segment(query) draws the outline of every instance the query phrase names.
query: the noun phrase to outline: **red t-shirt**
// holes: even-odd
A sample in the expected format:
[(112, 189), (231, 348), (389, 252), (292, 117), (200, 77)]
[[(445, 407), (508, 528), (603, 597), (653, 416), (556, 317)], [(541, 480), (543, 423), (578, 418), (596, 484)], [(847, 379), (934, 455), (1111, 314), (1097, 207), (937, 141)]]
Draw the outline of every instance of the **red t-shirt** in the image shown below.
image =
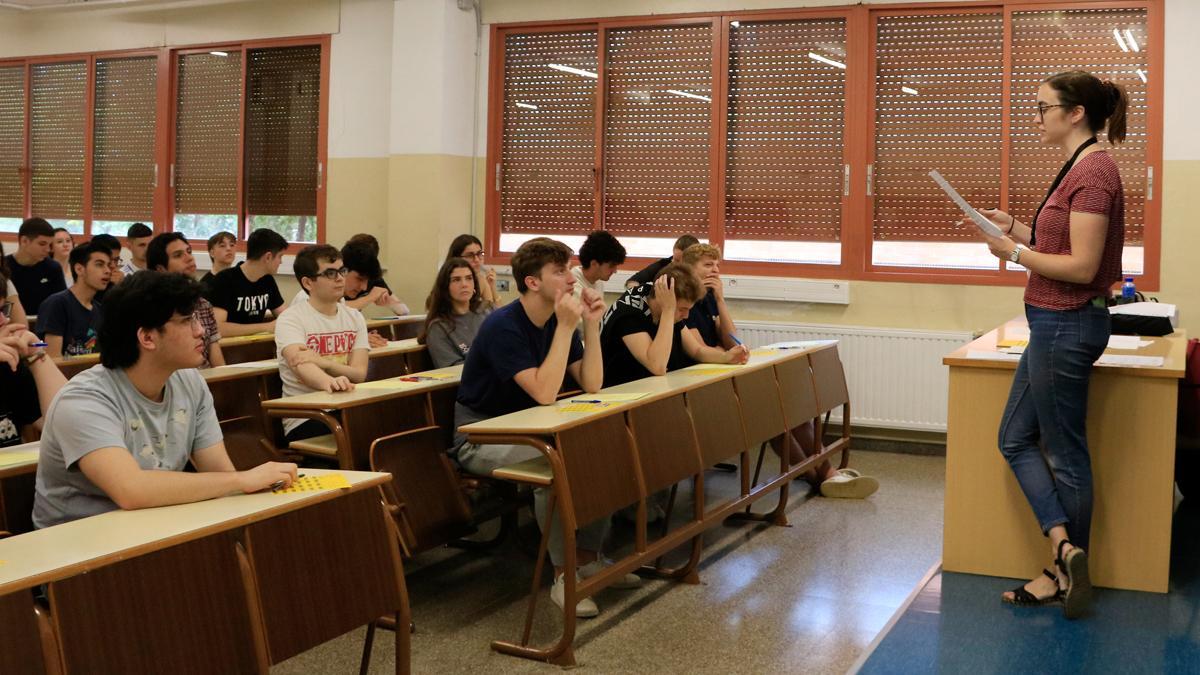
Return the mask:
[(1037, 219), (1035, 250), (1040, 253), (1061, 255), (1071, 253), (1070, 230), (1070, 212), (1094, 213), (1108, 216), (1107, 234), (1099, 267), (1091, 282), (1084, 284), (1055, 280), (1031, 272), (1024, 297), (1025, 303), (1049, 310), (1068, 310), (1083, 307), (1092, 297), (1108, 295), (1110, 287), (1121, 278), (1124, 235), (1124, 199), (1122, 182), (1117, 165), (1109, 154), (1101, 151), (1092, 153), (1079, 159), (1047, 201)]

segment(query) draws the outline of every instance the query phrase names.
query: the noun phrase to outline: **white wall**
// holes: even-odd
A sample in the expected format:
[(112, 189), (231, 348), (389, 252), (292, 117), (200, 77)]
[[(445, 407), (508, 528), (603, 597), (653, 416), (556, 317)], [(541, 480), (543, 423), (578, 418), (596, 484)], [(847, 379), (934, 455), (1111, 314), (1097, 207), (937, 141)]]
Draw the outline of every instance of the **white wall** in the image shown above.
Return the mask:
[(387, 157), (391, 117), (393, 0), (341, 0), (340, 30), (331, 38), (330, 99), (328, 153), (331, 158)]
[(1200, 3), (1195, 0), (1166, 0), (1165, 5), (1164, 139), (1164, 160), (1200, 160), (1200, 135), (1196, 130), (1196, 111), (1200, 109), (1200, 79), (1194, 69), (1200, 61), (1200, 44), (1197, 40), (1196, 30), (1200, 25)]

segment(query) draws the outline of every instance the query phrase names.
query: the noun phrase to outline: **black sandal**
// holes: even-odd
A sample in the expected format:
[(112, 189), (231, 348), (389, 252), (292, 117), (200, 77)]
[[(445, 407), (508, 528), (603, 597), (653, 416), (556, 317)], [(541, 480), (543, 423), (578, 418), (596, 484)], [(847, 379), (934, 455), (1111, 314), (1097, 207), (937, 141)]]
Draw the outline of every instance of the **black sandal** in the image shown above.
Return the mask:
[(1058, 568), (1066, 579), (1066, 588), (1061, 593), (1063, 597), (1064, 615), (1069, 619), (1078, 618), (1087, 612), (1090, 606), (1092, 597), (1092, 587), (1089, 576), (1087, 555), (1083, 549), (1076, 547), (1063, 556), (1063, 547), (1070, 542), (1064, 539), (1058, 546), (1058, 556), (1055, 561)]
[[(1025, 588), (1025, 584), (1012, 590), (1013, 596), (1012, 598), (1002, 595), (1002, 601), (1008, 604), (1019, 606), (1041, 606), (1059, 603), (1062, 599), (1062, 591), (1058, 590), (1052, 595), (1042, 598), (1036, 596)], [(1058, 578), (1048, 570), (1043, 569), (1043, 574), (1055, 583), (1055, 588), (1058, 589)]]

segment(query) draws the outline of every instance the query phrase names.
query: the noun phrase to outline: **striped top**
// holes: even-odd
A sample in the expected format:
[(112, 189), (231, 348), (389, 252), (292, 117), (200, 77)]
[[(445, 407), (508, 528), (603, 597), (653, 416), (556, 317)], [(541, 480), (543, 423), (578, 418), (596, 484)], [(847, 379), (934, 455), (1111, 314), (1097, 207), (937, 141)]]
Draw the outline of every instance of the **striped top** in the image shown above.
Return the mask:
[(1107, 234), (1099, 267), (1091, 282), (1083, 284), (1051, 279), (1031, 271), (1024, 297), (1024, 303), (1049, 310), (1068, 310), (1080, 308), (1097, 296), (1107, 296), (1111, 287), (1121, 278), (1125, 212), (1123, 186), (1117, 165), (1107, 152), (1094, 152), (1079, 159), (1047, 201), (1036, 221), (1036, 252), (1059, 255), (1071, 253), (1070, 212), (1094, 213), (1108, 216)]

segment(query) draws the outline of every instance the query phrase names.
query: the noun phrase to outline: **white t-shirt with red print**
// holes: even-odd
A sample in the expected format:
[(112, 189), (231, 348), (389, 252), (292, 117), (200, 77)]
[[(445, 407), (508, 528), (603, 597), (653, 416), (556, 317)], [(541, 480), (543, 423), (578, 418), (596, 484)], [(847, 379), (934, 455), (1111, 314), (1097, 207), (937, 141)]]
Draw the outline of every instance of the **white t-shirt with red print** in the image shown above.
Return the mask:
[[(352, 352), (358, 349), (365, 350), (369, 349), (365, 319), (360, 312), (339, 303), (335, 315), (326, 315), (318, 312), (308, 301), (295, 303), (282, 313), (276, 323), (275, 338), (283, 396), (293, 396), (316, 391), (306, 385), (287, 363), (283, 355), (284, 348), (293, 345), (302, 345), (324, 357), (331, 358), (341, 363), (347, 363)], [(285, 433), (302, 423), (304, 419), (284, 419), (283, 424)]]

